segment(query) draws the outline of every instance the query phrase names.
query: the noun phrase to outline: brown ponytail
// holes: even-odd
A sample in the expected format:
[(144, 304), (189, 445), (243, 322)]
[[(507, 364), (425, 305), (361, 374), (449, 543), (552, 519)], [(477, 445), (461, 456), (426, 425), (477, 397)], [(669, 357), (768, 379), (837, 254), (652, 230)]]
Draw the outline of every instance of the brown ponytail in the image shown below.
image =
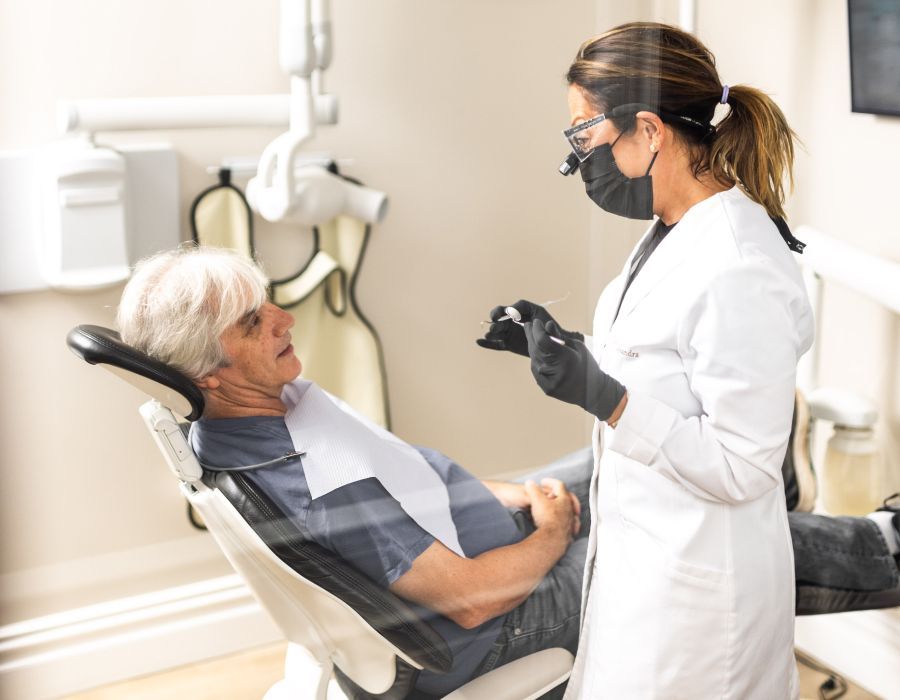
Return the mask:
[[(655, 23), (628, 23), (583, 43), (567, 73), (567, 82), (581, 88), (586, 98), (600, 111), (609, 111), (622, 104), (640, 103), (660, 112), (660, 118), (676, 131), (690, 149), (692, 172), (696, 178), (706, 173), (723, 185), (739, 184), (753, 200), (765, 207), (770, 216), (784, 216), (784, 175), (793, 186), (794, 133), (777, 105), (761, 91), (740, 85), (728, 89), (729, 114), (714, 128), (710, 126), (724, 89), (717, 73), (713, 54), (694, 36), (671, 26)], [(620, 130), (628, 131), (634, 127), (634, 119), (616, 118), (614, 122)]]
[(729, 113), (718, 125), (707, 156), (708, 168), (717, 180), (723, 182), (739, 182), (750, 197), (765, 207), (770, 215), (784, 217), (783, 205), (785, 197), (783, 177), (786, 173), (791, 187), (793, 186), (794, 133), (780, 108), (766, 95), (755, 88), (740, 85), (729, 88)]

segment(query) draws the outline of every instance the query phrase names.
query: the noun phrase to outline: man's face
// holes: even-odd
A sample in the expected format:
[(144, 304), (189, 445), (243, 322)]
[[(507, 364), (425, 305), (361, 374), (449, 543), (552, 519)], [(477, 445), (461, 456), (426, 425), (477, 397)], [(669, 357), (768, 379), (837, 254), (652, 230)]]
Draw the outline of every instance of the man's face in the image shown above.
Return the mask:
[(222, 346), (230, 362), (230, 366), (219, 369), (213, 374), (222, 381), (250, 392), (260, 392), (267, 396), (278, 397), (286, 383), (292, 382), (300, 373), (302, 366), (294, 351), (289, 330), (294, 324), (293, 316), (267, 301), (258, 311), (249, 313), (236, 324), (225, 331), (221, 337)]

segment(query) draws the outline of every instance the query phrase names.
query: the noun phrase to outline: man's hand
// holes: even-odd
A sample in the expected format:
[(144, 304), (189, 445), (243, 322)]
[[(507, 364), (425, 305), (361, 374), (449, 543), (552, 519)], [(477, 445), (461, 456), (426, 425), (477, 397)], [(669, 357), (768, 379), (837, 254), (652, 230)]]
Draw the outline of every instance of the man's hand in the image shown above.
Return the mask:
[(577, 496), (571, 492), (567, 492), (572, 502), (574, 515), (573, 532), (572, 530), (573, 537), (577, 536), (580, 530), (581, 525), (581, 521), (580, 517), (581, 513), (581, 504)]
[(566, 544), (578, 533), (580, 525), (579, 515), (580, 511), (580, 505), (576, 497), (568, 491), (563, 483), (559, 479), (544, 478), (539, 485), (532, 481), (525, 482), (525, 490), (531, 501), (531, 515), (537, 529), (546, 528), (552, 530), (559, 530), (566, 538)]
[[(531, 509), (531, 499), (523, 484), (512, 482), (506, 482), (486, 480), (481, 481), (500, 502), (505, 507), (526, 510)], [(566, 491), (572, 503), (575, 517), (575, 523), (573, 535), (577, 535), (580, 527), (581, 504), (576, 495), (570, 491)], [(542, 482), (541, 489), (548, 498), (556, 497), (551, 483)]]
[(543, 478), (540, 486), (529, 480), (524, 486), (509, 484), (521, 489), (528, 497), (536, 530), (519, 542), (489, 550), (472, 558), (460, 557), (437, 540), (415, 559), (411, 568), (389, 587), (394, 593), (446, 616), (464, 628), (470, 629), (511, 610), (522, 603), (563, 555), (578, 529), (576, 502), (560, 480)]
[[(557, 325), (553, 320), (545, 326), (539, 319), (525, 324), (524, 329), (531, 361), (531, 369), (536, 382), (547, 395), (581, 407), (602, 421), (607, 421), (619, 405), (625, 394), (625, 387), (601, 370), (593, 356), (582, 341), (561, 336)], [(562, 338), (566, 341), (564, 346), (553, 341), (551, 336)]]
[[(545, 324), (555, 320), (546, 309), (538, 304), (525, 300), (519, 300), (515, 304), (495, 307), (490, 313), (491, 324), (484, 337), (476, 340), (478, 345), (485, 348), (495, 350), (506, 350), (527, 357), (529, 356), (528, 346), (523, 327), (508, 318), (502, 321), (497, 320), (507, 315), (506, 308), (511, 305), (519, 312), (522, 323), (537, 319)], [(584, 337), (582, 333), (563, 330), (556, 324), (563, 339), (575, 339), (583, 341)]]

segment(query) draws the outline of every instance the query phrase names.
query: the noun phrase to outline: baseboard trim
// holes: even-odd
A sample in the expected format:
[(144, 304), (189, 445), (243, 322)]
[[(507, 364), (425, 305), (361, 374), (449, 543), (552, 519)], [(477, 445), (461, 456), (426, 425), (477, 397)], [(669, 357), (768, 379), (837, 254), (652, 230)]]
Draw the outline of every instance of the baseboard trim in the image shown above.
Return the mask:
[(14, 697), (21, 700), (43, 700), (251, 648), (283, 639), (283, 635), (264, 612), (238, 576), (231, 575), (80, 608), (0, 627), (0, 697)]
[(895, 697), (900, 686), (900, 666), (897, 662), (900, 657), (900, 609), (888, 609), (826, 615), (803, 616), (796, 618), (795, 643), (796, 647), (879, 697)]

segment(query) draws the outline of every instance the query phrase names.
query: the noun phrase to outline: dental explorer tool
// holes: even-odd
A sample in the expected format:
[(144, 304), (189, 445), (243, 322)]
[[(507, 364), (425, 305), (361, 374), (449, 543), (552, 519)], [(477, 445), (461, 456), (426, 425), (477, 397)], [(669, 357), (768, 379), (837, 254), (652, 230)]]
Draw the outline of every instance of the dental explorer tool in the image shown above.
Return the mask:
[[(525, 326), (521, 319), (521, 314), (514, 306), (505, 307), (506, 315), (499, 318), (494, 322), (499, 322), (505, 320), (512, 320), (516, 325)], [(566, 346), (565, 341), (554, 336), (548, 336), (551, 340), (560, 345)]]

